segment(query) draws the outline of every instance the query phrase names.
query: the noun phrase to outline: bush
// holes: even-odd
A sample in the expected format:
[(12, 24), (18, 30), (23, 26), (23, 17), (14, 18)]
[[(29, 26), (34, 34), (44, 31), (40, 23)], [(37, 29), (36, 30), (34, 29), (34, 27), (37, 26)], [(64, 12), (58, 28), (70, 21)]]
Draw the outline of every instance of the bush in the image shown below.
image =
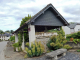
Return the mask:
[(66, 35), (66, 39), (75, 38), (76, 39), (80, 39), (80, 30), (79, 32), (71, 34)]
[(72, 47), (67, 44), (68, 45), (64, 45), (63, 48), (67, 49), (71, 49)]
[(76, 44), (80, 42), (80, 39), (75, 39), (72, 41)]
[(27, 46), (29, 47), (29, 42), (27, 42), (26, 45)]
[(19, 43), (17, 42), (18, 43), (14, 43), (13, 46), (15, 47), (19, 47)]
[(47, 47), (51, 50), (56, 50), (62, 48), (63, 46), (67, 41), (65, 38), (65, 34), (62, 28), (60, 29), (62, 30), (58, 31), (58, 35), (57, 36), (53, 35), (50, 39), (47, 44)]
[(77, 52), (80, 52), (80, 50), (77, 50)]
[(58, 36), (54, 35), (49, 39), (53, 40), (51, 41), (55, 43), (57, 39), (57, 37)]
[(29, 48), (26, 47), (25, 49), (27, 52), (27, 56), (30, 57), (39, 56), (43, 54), (44, 50), (44, 45), (42, 45), (40, 41), (38, 42), (35, 41), (34, 45), (33, 43), (31, 43), (31, 47)]
[(11, 36), (9, 40), (11, 41), (15, 41), (15, 36)]

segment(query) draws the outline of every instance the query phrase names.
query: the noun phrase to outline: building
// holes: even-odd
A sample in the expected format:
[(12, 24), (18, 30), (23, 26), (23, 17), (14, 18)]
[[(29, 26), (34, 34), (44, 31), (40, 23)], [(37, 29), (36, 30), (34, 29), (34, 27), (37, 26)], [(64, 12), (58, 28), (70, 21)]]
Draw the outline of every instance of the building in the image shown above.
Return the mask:
[[(41, 10), (41, 11), (34, 15), (31, 19), (26, 22), (24, 23), (26, 24), (24, 24), (20, 27), (14, 32), (15, 34), (15, 43), (19, 42), (18, 41), (18, 32), (21, 32), (19, 31), (23, 32), (25, 27), (28, 27), (28, 31), (27, 29), (29, 37), (29, 43), (31, 47), (31, 42), (34, 42), (36, 38), (36, 37), (35, 33), (38, 32), (42, 32), (43, 31), (44, 32), (46, 30), (58, 28), (58, 29), (62, 26), (66, 26), (70, 24), (63, 18), (63, 17), (55, 8), (52, 4), (48, 4), (48, 5)], [(23, 41), (22, 45), (22, 49), (23, 51), (25, 47), (24, 44), (25, 40), (24, 42), (24, 34), (23, 36)]]
[(0, 39), (3, 40), (9, 40), (10, 36), (12, 36), (12, 34), (8, 33), (4, 33), (6, 34), (0, 34)]
[(80, 23), (74, 23), (72, 24), (68, 25), (70, 26), (63, 26), (63, 29), (66, 35), (69, 34), (70, 34), (80, 31)]

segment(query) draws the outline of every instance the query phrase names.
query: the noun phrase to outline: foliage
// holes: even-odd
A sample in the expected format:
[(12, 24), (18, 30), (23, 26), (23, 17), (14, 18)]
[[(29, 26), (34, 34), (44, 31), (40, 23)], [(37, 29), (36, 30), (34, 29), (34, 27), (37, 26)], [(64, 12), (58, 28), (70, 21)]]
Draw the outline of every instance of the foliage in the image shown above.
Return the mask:
[[(29, 42), (28, 31), (28, 27), (27, 25), (24, 29), (24, 40), (27, 42)], [(20, 24), (21, 27), (24, 23), (25, 25), (25, 22), (29, 20), (31, 17), (32, 16), (28, 14), (28, 16), (23, 18), (22, 19), (21, 23)], [(20, 36), (20, 33), (19, 34)], [(20, 38), (21, 40), (21, 37)]]
[(15, 47), (19, 47), (19, 43), (17, 42), (18, 43), (14, 43), (13, 46)]
[(76, 45), (79, 41), (80, 43), (80, 39), (75, 39), (73, 41)]
[(0, 34), (3, 34), (4, 33), (1, 29), (0, 32)]
[(9, 33), (13, 33), (15, 31), (11, 30), (7, 30), (4, 32)]
[(60, 31), (58, 31), (58, 35), (57, 36), (53, 35), (48, 42), (47, 45), (50, 50), (55, 50), (63, 47), (64, 45), (67, 41), (65, 38), (65, 34), (62, 28), (62, 26)]
[(23, 57), (26, 58), (28, 57), (27, 54)]
[(28, 16), (24, 18), (23, 17), (20, 25), (21, 26), (27, 21), (31, 18), (31, 15), (28, 14)]
[(58, 32), (58, 30), (56, 29), (52, 29), (50, 30), (46, 31), (48, 32)]
[(15, 36), (11, 36), (10, 39), (10, 41), (15, 41)]
[(72, 47), (67, 44), (68, 45), (64, 45), (63, 48), (67, 49), (71, 49)]
[(51, 40), (51, 41), (55, 43), (57, 39), (57, 37), (58, 36), (54, 35), (50, 38)]
[(27, 46), (29, 47), (29, 42), (27, 42), (26, 45)]
[(47, 50), (47, 53), (51, 52), (49, 51), (51, 50)]
[(38, 42), (35, 41), (34, 45), (32, 42), (31, 44), (31, 48), (27, 48), (26, 46), (25, 50), (27, 51), (27, 56), (30, 57), (38, 56), (42, 55), (42, 54), (44, 51), (44, 45), (42, 45), (40, 41)]
[(80, 32), (75, 33), (66, 35), (66, 39), (75, 38), (76, 39), (80, 39)]
[(79, 50), (76, 51), (79, 52), (80, 52), (80, 48)]

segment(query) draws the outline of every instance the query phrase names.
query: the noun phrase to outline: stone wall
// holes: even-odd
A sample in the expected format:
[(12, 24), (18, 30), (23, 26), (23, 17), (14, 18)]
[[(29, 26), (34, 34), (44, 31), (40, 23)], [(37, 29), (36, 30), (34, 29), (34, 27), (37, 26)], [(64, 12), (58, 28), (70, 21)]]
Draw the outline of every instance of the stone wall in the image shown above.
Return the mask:
[(75, 43), (70, 41), (70, 42), (65, 43), (68, 44), (74, 49), (79, 49), (80, 47), (80, 43), (75, 44)]
[(47, 45), (46, 45), (49, 40), (51, 36), (56, 35), (58, 34), (56, 33), (51, 33), (47, 32), (45, 33), (41, 32), (37, 32), (36, 35), (36, 40), (37, 42), (42, 41), (40, 42), (44, 45), (45, 49), (45, 53), (48, 49)]
[(41, 38), (36, 38), (36, 39), (37, 42), (42, 41), (40, 42), (44, 45), (45, 49), (45, 53), (48, 49), (48, 47), (46, 45), (48, 41), (50, 38), (48, 37), (39, 37)]

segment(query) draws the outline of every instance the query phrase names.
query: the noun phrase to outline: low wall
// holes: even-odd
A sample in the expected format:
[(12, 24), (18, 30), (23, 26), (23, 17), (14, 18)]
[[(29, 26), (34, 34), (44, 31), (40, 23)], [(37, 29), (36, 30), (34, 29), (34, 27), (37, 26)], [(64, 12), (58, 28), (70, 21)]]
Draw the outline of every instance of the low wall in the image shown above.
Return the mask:
[(51, 36), (56, 35), (58, 34), (56, 33), (51, 33), (47, 32), (45, 33), (41, 32), (37, 32), (36, 35), (36, 40), (37, 42), (42, 41), (40, 42), (44, 45), (45, 49), (45, 53), (48, 49), (48, 48), (46, 44), (47, 44)]
[(50, 36), (57, 35), (57, 33), (45, 32), (36, 32), (36, 37), (43, 37), (44, 36), (49, 37)]
[(75, 43), (70, 41), (70, 42), (65, 43), (68, 44), (74, 49), (76, 49), (80, 48), (80, 43), (75, 44)]

